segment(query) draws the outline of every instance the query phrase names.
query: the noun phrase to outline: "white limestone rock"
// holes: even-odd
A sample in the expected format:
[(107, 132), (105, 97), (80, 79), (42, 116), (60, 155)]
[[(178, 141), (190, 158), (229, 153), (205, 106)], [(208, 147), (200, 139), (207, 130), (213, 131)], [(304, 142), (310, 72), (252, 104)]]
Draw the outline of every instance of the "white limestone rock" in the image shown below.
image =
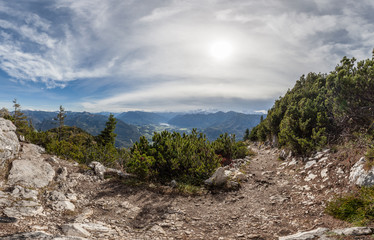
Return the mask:
[(222, 167), (219, 167), (212, 176), (208, 179), (204, 181), (205, 184), (209, 186), (222, 186), (226, 184), (230, 177), (230, 171), (226, 170)]
[(38, 191), (32, 189), (24, 188), (20, 186), (16, 185), (18, 186), (15, 186), (11, 194), (12, 197), (14, 198), (31, 199), (35, 201), (39, 200), (38, 199)]
[(309, 181), (313, 180), (318, 176), (312, 173), (310, 173), (304, 180), (308, 182)]
[(13, 185), (18, 184), (27, 187), (37, 188), (41, 188), (46, 186), (52, 181), (55, 174), (54, 170), (49, 163), (43, 161), (27, 160), (16, 160), (12, 162), (12, 168), (11, 168), (8, 180), (8, 184)]
[(293, 235), (281, 237), (279, 237), (279, 240), (308, 240), (317, 239), (325, 234), (325, 233), (330, 230), (327, 228), (320, 228), (306, 232), (300, 232)]
[(369, 235), (373, 233), (373, 231), (371, 228), (367, 227), (351, 227), (353, 228), (338, 229), (332, 230), (332, 232), (339, 235), (354, 236)]
[(15, 158), (19, 152), (20, 148), (20, 144), (18, 139), (16, 133), (15, 134), (16, 129), (15, 125), (10, 121), (3, 118), (0, 118), (0, 168), (3, 167), (6, 161)]
[(63, 200), (65, 201), (59, 201), (53, 202), (52, 207), (55, 211), (64, 211), (66, 210), (71, 211), (75, 211), (75, 205), (69, 201), (67, 200)]
[(364, 169), (365, 164), (366, 162), (365, 157), (361, 157), (360, 160), (355, 163), (351, 169), (349, 178), (350, 182), (356, 185), (361, 186), (370, 186), (374, 185), (374, 168), (372, 168), (368, 171)]
[(308, 161), (305, 165), (305, 169), (307, 169), (311, 167), (317, 163), (317, 161), (315, 160), (311, 160), (313, 161)]
[(16, 202), (13, 206), (5, 208), (3, 212), (6, 216), (11, 217), (20, 218), (24, 217), (31, 216), (41, 215), (43, 211), (43, 207), (37, 202), (33, 201), (21, 200), (23, 201)]
[(71, 223), (73, 224), (65, 224), (61, 226), (63, 233), (68, 236), (86, 237), (88, 237), (91, 235), (88, 231), (83, 228), (81, 224), (75, 223)]

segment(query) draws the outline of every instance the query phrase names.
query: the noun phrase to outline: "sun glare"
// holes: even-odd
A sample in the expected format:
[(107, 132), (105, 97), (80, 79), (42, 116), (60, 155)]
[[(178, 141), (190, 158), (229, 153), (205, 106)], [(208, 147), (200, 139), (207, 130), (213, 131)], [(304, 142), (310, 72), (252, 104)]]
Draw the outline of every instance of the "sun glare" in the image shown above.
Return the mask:
[(232, 55), (233, 49), (232, 45), (228, 42), (224, 41), (217, 41), (213, 43), (210, 48), (210, 53), (213, 58), (217, 60), (223, 60), (227, 59)]

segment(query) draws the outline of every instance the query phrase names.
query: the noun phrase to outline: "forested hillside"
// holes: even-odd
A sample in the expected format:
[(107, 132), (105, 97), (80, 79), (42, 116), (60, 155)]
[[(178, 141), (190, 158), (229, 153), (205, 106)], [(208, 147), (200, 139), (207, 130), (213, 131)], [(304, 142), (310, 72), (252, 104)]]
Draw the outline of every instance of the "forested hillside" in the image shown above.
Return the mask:
[[(70, 126), (74, 126), (82, 129), (95, 136), (99, 134), (104, 128), (107, 120), (107, 116), (85, 112), (67, 112), (66, 114), (65, 125)], [(137, 128), (118, 119), (115, 132), (117, 135), (116, 142), (116, 146), (121, 147), (128, 147), (132, 146), (132, 143), (138, 140), (141, 135)], [(57, 127), (57, 122), (53, 119), (57, 116), (55, 112), (36, 111), (29, 111), (25, 110), (27, 111), (23, 111), (28, 118), (32, 120), (33, 126), (38, 130), (46, 131)]]
[(288, 148), (299, 154), (304, 154), (332, 143), (336, 143), (361, 134), (372, 137), (373, 133), (374, 107), (374, 61), (369, 59), (355, 63), (357, 59), (344, 57), (332, 72), (328, 74), (316, 73), (310, 73), (306, 76), (302, 75), (293, 88), (280, 98), (268, 112), (267, 118), (252, 130), (250, 136), (251, 140), (271, 141), (273, 144)]
[(213, 140), (217, 139), (220, 135), (226, 133), (235, 134), (238, 139), (242, 139), (244, 131), (248, 128), (250, 129), (255, 126), (260, 122), (262, 115), (264, 118), (264, 115), (258, 114), (245, 114), (231, 111), (226, 113), (225, 112), (207, 113), (209, 114), (204, 113), (186, 114), (178, 115), (171, 119), (168, 123), (175, 126), (185, 128), (197, 128), (206, 134), (209, 139)]

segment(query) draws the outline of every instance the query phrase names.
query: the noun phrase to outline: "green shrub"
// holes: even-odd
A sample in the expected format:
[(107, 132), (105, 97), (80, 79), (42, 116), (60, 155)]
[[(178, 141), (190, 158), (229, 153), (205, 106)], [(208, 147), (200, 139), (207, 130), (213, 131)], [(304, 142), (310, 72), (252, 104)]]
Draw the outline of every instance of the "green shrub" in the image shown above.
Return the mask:
[(141, 177), (155, 181), (159, 181), (164, 183), (174, 179), (181, 182), (190, 184), (199, 185), (212, 174), (219, 165), (220, 159), (215, 153), (213, 145), (207, 140), (205, 135), (197, 132), (195, 128), (191, 134), (185, 134), (181, 135), (180, 133), (164, 131), (160, 133), (155, 133), (152, 139), (154, 143), (150, 144), (145, 137), (141, 137), (139, 142), (135, 143), (131, 150), (132, 155), (127, 164), (127, 171), (134, 173), (139, 173)]
[(374, 101), (374, 60), (369, 59), (359, 62), (355, 65), (356, 59), (344, 57), (334, 70), (329, 74), (322, 74), (310, 73), (306, 76), (302, 75), (293, 88), (286, 93), (285, 96), (277, 100), (274, 105), (268, 112), (267, 118), (257, 126), (253, 128), (249, 135), (250, 140), (255, 141), (270, 141), (274, 136), (278, 137), (280, 147), (286, 147), (298, 154), (304, 155), (324, 147), (326, 144), (339, 141), (342, 135), (347, 136), (356, 131), (363, 131), (370, 134), (374, 131), (372, 104)]
[(330, 215), (338, 219), (350, 222), (356, 225), (362, 225), (366, 224), (370, 222), (374, 219), (374, 187), (362, 187), (357, 194), (350, 194), (344, 197), (340, 197), (328, 203), (326, 208), (326, 212)]

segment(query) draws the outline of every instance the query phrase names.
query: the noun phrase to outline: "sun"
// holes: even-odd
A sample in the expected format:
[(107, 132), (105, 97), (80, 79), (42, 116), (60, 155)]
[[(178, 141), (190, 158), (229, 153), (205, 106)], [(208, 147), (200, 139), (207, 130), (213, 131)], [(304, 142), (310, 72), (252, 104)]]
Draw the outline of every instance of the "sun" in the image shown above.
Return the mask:
[(225, 41), (221, 40), (223, 41), (217, 41), (212, 43), (210, 47), (210, 53), (213, 58), (221, 61), (230, 58), (233, 52), (233, 47), (230, 42)]

